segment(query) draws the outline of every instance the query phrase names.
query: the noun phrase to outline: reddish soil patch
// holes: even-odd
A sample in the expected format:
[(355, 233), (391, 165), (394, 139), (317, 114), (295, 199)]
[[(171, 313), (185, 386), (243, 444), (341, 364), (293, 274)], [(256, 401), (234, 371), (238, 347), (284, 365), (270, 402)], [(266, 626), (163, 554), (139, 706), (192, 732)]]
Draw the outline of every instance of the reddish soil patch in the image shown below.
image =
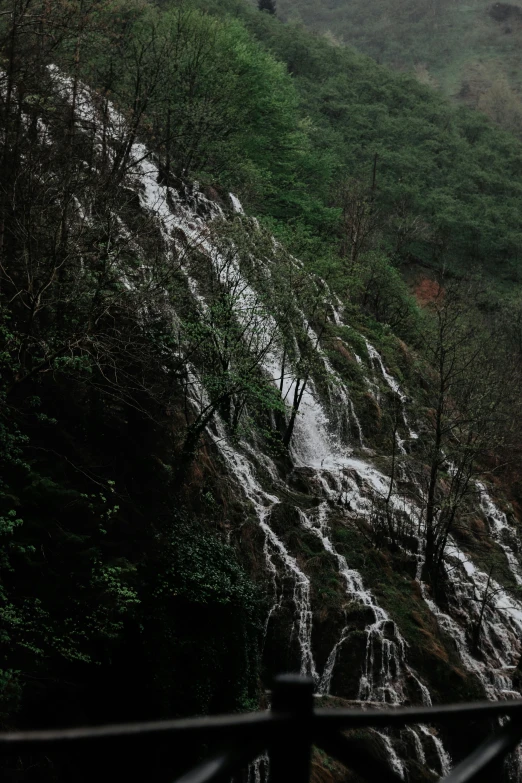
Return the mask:
[(414, 292), (417, 301), (420, 306), (425, 307), (434, 301), (443, 297), (444, 293), (444, 289), (434, 280), (427, 278), (422, 278), (416, 286)]
[(341, 340), (337, 339), (334, 343), (334, 348), (346, 359), (350, 361), (354, 361), (352, 354), (348, 351), (346, 347)]

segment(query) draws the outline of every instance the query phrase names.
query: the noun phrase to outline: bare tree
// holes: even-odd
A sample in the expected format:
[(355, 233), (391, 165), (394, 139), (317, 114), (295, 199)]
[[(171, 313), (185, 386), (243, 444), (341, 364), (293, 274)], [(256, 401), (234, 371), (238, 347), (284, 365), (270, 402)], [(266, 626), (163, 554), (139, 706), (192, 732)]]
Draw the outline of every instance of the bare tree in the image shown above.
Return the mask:
[(426, 468), (424, 492), (423, 526), (426, 538), (426, 573), (435, 584), (441, 575), (445, 548), (449, 536), (459, 522), (464, 501), (473, 490), (473, 479), (481, 459), (501, 441), (504, 421), (509, 415), (510, 401), (516, 385), (516, 370), (505, 356), (505, 346), (492, 325), (480, 318), (476, 304), (477, 290), (475, 285), (448, 281), (444, 287), (440, 285), (438, 295), (432, 304), (430, 319), (422, 338), (425, 355), (431, 368), (430, 408), (427, 412), (428, 427), (422, 438)]
[(350, 268), (355, 266), (361, 253), (369, 248), (382, 220), (382, 216), (375, 203), (376, 187), (377, 157), (375, 155), (372, 181), (370, 186), (358, 180), (352, 179), (346, 179), (339, 185), (335, 196), (335, 201), (341, 209), (341, 224), (340, 228), (341, 236), (340, 250), (341, 256), (347, 260)]

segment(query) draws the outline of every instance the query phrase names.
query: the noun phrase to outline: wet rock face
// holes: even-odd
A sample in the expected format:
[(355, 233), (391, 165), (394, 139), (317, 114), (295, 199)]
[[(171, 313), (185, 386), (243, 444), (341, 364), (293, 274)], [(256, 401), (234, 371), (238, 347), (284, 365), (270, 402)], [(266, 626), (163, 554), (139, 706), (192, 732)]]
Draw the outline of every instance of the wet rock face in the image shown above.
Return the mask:
[(331, 691), (343, 698), (350, 700), (357, 700), (359, 697), (359, 688), (362, 671), (362, 667), (361, 663), (365, 658), (367, 637), (364, 630), (353, 630), (347, 634), (346, 639), (340, 646), (331, 686)]
[[(422, 468), (410, 469), (421, 426), (417, 424), (411, 393), (406, 393), (376, 347), (362, 333), (338, 358), (358, 368), (362, 381), (357, 397), (334, 366), (297, 301), (296, 308), (314, 347), (316, 364), (321, 370), (309, 377), (286, 458), (273, 458), (259, 438), (234, 438), (218, 413), (207, 435), (248, 514), (248, 527), (257, 526), (257, 535), (244, 531), (242, 545), (255, 550), (255, 576), (266, 585), (268, 607), (261, 647), (266, 685), (275, 672), (296, 670), (313, 677), (317, 693), (379, 704), (431, 704), (435, 678), (473, 679), (494, 699), (514, 686), (505, 672), (518, 661), (522, 621), (506, 605), (499, 586), (495, 586), (495, 600), (484, 615), (484, 633), (477, 652), (470, 644), (469, 624), (477, 620), (477, 595), (481, 596), (488, 578), (453, 541), (447, 565), (454, 588), (442, 608), (421, 581), (425, 546), (420, 501), (423, 491), (418, 476)], [(229, 280), (220, 278), (222, 261), (210, 238), (209, 217), (225, 218), (221, 207), (193, 188), (173, 200), (154, 165), (139, 148), (136, 155), (141, 207), (158, 217), (166, 244), (197, 242), (207, 266), (225, 290), (231, 279), (244, 296), (255, 296), (255, 283), (234, 257)], [(401, 733), (374, 738), (375, 752), (383, 753), (398, 774), (408, 774), (411, 782), (446, 773), (450, 761), (439, 736), (418, 725), (407, 743)], [(401, 412), (395, 450), (402, 462), (401, 486), (392, 485), (385, 416), (395, 407)], [(384, 556), (374, 557), (375, 550), (391, 553), (383, 505), (404, 531), (398, 548), (403, 558), (399, 579)], [(281, 380), (282, 356), (276, 334), (262, 369), (268, 382)], [(510, 523), (488, 506), (488, 526), (497, 525), (502, 549), (515, 559), (515, 546), (504, 530)], [(196, 276), (189, 281), (195, 307), (206, 307), (205, 281)], [(286, 399), (293, 400), (298, 371), (286, 361), (283, 381)], [(432, 658), (440, 666), (435, 672), (422, 665), (422, 648), (440, 643), (442, 654), (434, 650)], [(330, 309), (335, 328), (350, 329), (332, 295)], [(194, 367), (195, 407), (208, 394)], [(440, 635), (414, 617), (414, 611), (427, 612)], [(465, 744), (444, 737), (458, 759)], [(240, 301), (234, 314), (240, 324), (244, 316)], [(257, 259), (260, 266), (270, 275), (266, 259)], [(454, 660), (465, 675), (454, 675)], [(245, 222), (245, 231), (256, 230)], [(288, 420), (290, 410), (280, 416)], [(179, 274), (192, 273), (184, 267)]]
[(282, 672), (300, 671), (301, 652), (295, 630), (295, 611), (293, 606), (289, 601), (285, 601), (271, 617), (268, 624), (263, 654), (266, 683), (270, 683), (274, 676)]
[(288, 485), (293, 489), (307, 495), (320, 495), (320, 484), (317, 480), (316, 470), (304, 466), (294, 467), (287, 477)]
[(369, 606), (362, 605), (356, 602), (351, 602), (346, 608), (345, 613), (347, 626), (351, 627), (355, 630), (365, 629), (375, 621), (375, 615), (373, 609)]
[(291, 503), (283, 502), (273, 507), (270, 516), (270, 525), (279, 537), (289, 536), (293, 532), (301, 530), (299, 517), (297, 509)]

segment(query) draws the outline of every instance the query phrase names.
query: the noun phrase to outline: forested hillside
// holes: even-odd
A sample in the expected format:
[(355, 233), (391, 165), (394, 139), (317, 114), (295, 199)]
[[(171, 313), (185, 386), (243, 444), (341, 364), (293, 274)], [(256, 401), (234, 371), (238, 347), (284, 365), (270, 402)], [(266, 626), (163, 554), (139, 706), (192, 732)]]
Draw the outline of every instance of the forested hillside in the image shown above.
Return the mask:
[(484, 113), (495, 122), (520, 137), (522, 117), (522, 81), (519, 54), (522, 43), (522, 7), (519, 2), (495, 3), (485, 0), (473, 0), (467, 3), (444, 0), (399, 0), (395, 2), (349, 0), (278, 0), (277, 9), (282, 18), (293, 23), (304, 23), (309, 29), (325, 34), (335, 44), (353, 46), (376, 60), (397, 70), (411, 73), (422, 83), (432, 86), (444, 94)]
[[(90, 3), (1, 0), (0, 5), (0, 635), (0, 719), (4, 730), (258, 709), (274, 672), (296, 669), (312, 676), (323, 703), (423, 704), (477, 698), (507, 698), (519, 695), (522, 622), (520, 551), (522, 358), (522, 141), (467, 107), (454, 107), (432, 89), (240, 0), (96, 0)], [(2, 759), (2, 771), (14, 781), (88, 781), (99, 770), (129, 780), (168, 780), (202, 749), (184, 747), (182, 759), (165, 743), (130, 758), (33, 754)], [(414, 782), (438, 779), (490, 728), (477, 724), (457, 737), (428, 727), (356, 738), (395, 773)], [(353, 780), (348, 772), (316, 753), (315, 780)], [(521, 780), (517, 756), (504, 769), (506, 779)], [(267, 770), (260, 763), (249, 775), (264, 781)]]

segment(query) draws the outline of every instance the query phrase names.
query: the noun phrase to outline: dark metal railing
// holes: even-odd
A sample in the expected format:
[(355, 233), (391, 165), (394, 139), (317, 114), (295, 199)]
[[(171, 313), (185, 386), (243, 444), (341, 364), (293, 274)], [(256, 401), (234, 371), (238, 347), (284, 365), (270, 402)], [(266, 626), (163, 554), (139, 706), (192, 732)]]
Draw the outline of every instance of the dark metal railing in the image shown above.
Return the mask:
[(397, 782), (401, 778), (388, 765), (374, 757), (342, 732), (364, 728), (402, 728), (412, 724), (425, 723), (447, 725), (468, 720), (506, 718), (503, 725), (451, 771), (443, 783), (466, 783), (475, 779), (508, 754), (522, 739), (522, 700), (486, 702), (419, 708), (350, 709), (314, 708), (314, 686), (310, 679), (296, 675), (281, 675), (275, 679), (270, 712), (128, 724), (120, 724), (89, 728), (0, 733), (0, 751), (19, 753), (65, 747), (69, 750), (96, 740), (138, 739), (166, 736), (180, 743), (190, 740), (221, 747), (220, 751), (179, 778), (177, 783), (211, 783), (228, 780), (261, 754), (267, 752), (270, 764), (270, 783), (305, 783), (309, 780), (312, 746), (316, 746), (366, 780)]

